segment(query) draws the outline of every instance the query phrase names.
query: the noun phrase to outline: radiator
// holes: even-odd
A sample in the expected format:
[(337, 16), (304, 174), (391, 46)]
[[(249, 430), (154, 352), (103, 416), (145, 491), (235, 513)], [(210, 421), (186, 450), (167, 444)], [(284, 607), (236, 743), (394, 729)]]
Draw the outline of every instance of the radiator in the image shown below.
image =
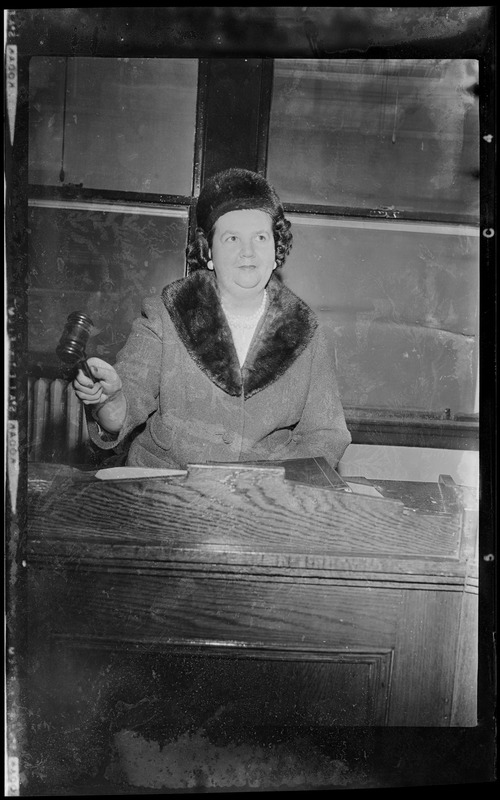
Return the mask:
[(86, 463), (90, 460), (89, 440), (86, 419), (83, 405), (76, 395), (71, 382), (63, 379), (29, 378), (28, 389), (28, 459), (32, 461), (55, 462), (71, 464)]

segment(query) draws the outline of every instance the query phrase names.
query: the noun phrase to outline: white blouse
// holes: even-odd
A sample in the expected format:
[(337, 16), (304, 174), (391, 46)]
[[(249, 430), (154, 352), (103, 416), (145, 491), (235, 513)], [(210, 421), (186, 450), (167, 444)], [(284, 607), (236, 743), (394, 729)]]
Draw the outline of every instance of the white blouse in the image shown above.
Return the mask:
[(249, 347), (257, 326), (261, 318), (266, 306), (267, 296), (267, 292), (264, 291), (263, 299), (259, 308), (252, 316), (243, 316), (235, 314), (229, 311), (222, 305), (228, 324), (230, 328), (240, 365), (241, 367), (245, 360)]

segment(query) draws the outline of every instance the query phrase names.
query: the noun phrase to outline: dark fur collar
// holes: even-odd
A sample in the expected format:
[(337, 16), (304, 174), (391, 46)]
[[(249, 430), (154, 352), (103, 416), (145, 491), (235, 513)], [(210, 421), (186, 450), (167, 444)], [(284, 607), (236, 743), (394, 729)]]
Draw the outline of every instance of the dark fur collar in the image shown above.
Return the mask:
[(197, 270), (186, 278), (178, 280), (165, 287), (162, 293), (162, 299), (180, 338), (191, 357), (212, 382), (228, 394), (240, 397), (243, 391), (245, 400), (270, 385), (280, 377), (306, 348), (317, 327), (317, 319), (307, 305), (272, 275), (267, 288), (269, 300), (268, 308), (260, 324), (258, 341), (253, 341), (242, 371), (240, 366), (228, 324), (221, 306), (215, 276), (207, 270)]

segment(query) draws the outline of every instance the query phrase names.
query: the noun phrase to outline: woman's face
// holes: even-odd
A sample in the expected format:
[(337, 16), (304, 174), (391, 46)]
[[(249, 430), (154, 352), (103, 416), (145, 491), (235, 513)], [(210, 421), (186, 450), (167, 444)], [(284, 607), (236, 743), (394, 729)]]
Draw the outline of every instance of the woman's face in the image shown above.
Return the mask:
[(275, 265), (275, 248), (271, 217), (262, 210), (249, 209), (232, 211), (223, 215), (216, 221), (211, 250), (211, 256), (222, 296), (227, 295), (239, 300), (259, 294), (267, 284)]

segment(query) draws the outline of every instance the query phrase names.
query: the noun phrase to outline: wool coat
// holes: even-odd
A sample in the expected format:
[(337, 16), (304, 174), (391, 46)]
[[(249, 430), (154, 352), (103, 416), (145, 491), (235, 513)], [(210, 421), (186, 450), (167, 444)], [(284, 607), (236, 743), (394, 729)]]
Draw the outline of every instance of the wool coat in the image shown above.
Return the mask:
[(350, 441), (325, 332), (310, 308), (273, 274), (267, 286), (268, 299), (265, 311), (256, 329), (244, 365), (240, 366), (229, 327), (220, 303), (216, 277), (212, 271), (199, 270), (166, 286), (160, 297), (147, 298), (143, 303), (142, 316), (134, 321), (129, 339), (117, 356), (115, 367), (123, 382), (123, 391), (127, 401), (127, 414), (119, 436), (112, 437), (102, 432), (94, 420), (89, 423), (89, 435), (102, 449), (115, 447), (124, 440), (130, 440), (126, 464), (130, 466), (186, 468), (189, 463), (267, 461), (324, 455), (335, 467)]

